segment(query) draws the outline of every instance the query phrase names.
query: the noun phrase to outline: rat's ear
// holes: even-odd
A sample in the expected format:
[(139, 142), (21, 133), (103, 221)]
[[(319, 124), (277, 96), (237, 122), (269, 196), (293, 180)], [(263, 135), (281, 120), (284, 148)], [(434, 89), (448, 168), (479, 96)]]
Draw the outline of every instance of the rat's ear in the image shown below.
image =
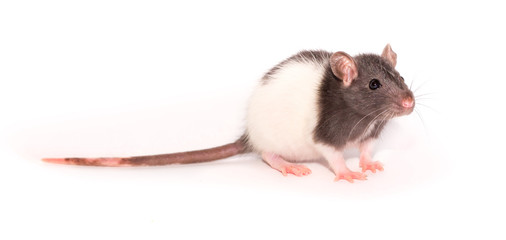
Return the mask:
[(334, 75), (344, 81), (343, 82), (345, 87), (348, 87), (351, 83), (358, 75), (357, 67), (355, 62), (351, 56), (343, 52), (336, 52), (331, 56), (330, 61), (331, 68)]
[(387, 44), (383, 51), (381, 56), (391, 63), (391, 65), (395, 68), (397, 60), (397, 55), (392, 49), (390, 45), (391, 44)]

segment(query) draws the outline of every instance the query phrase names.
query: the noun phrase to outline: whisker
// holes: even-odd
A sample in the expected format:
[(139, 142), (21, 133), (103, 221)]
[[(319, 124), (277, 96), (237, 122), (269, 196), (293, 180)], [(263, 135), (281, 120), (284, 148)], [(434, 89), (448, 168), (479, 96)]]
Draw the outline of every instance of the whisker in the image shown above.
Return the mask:
[(359, 123), (367, 117), (374, 113), (387, 108), (388, 107), (383, 107), (385, 108), (380, 108), (375, 110), (361, 118), (354, 126), (350, 132), (348, 138), (348, 140), (351, 136), (351, 135), (356, 127), (357, 127)]
[(426, 134), (428, 135), (428, 130), (427, 128), (424, 120), (420, 113), (415, 109), (414, 110), (418, 116), (421, 121), (422, 124), (424, 128)]
[(411, 92), (415, 93), (416, 92), (423, 86), (427, 83), (431, 81), (432, 80), (429, 80), (424, 82), (413, 91)]
[(415, 100), (425, 100), (423, 99), (430, 100), (434, 99), (436, 98), (428, 97), (418, 97), (420, 98), (415, 98)]
[(434, 92), (429, 92), (431, 93), (427, 93), (416, 95), (415, 94), (415, 98), (416, 98), (428, 95), (433, 95), (437, 93)]
[(440, 112), (434, 108), (428, 105), (421, 103), (417, 103), (417, 105), (425, 107), (430, 109), (439, 114), (440, 114)]
[[(387, 121), (392, 118), (394, 117), (392, 116), (396, 115), (392, 112), (388, 113), (390, 114), (386, 114), (380, 122), (380, 124), (381, 124)], [(374, 136), (377, 136), (379, 133), (380, 129), (378, 128), (377, 127), (375, 134), (374, 132)]]
[(366, 130), (369, 129), (369, 128), (375, 121), (378, 117), (385, 113), (389, 113), (388, 112), (390, 109), (387, 108), (370, 121), (366, 128), (365, 128)]

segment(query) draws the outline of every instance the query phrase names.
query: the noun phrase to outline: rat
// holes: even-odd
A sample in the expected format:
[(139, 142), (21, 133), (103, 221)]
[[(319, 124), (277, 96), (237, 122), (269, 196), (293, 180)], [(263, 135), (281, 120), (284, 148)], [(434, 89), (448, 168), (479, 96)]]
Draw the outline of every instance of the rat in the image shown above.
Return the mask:
[[(366, 179), (366, 171), (383, 171), (383, 164), (372, 160), (372, 150), (375, 142), (388, 121), (394, 117), (410, 114), (414, 110), (415, 102), (414, 95), (405, 83), (403, 78), (395, 68), (397, 61), (397, 55), (388, 43), (380, 55), (374, 54), (360, 54), (353, 57), (344, 52), (310, 51), (302, 51), (290, 57), (271, 68), (261, 79), (249, 100), (246, 116), (246, 128), (244, 133), (237, 141), (221, 146), (202, 150), (146, 156), (107, 158), (46, 158), (42, 160), (51, 163), (96, 166), (149, 166), (206, 162), (225, 158), (244, 153), (256, 152), (269, 166), (285, 175), (306, 176), (312, 171), (300, 162), (325, 160), (335, 175), (335, 181), (346, 180), (350, 182)], [(359, 166), (362, 172), (351, 171), (346, 165), (343, 153), (346, 148), (358, 148), (360, 152)]]

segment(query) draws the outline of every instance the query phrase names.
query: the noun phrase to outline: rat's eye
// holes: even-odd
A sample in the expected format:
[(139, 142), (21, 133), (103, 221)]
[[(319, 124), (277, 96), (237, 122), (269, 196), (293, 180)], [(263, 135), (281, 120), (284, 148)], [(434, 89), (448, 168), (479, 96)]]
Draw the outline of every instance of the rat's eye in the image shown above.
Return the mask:
[(381, 87), (382, 86), (379, 80), (377, 79), (372, 79), (369, 84), (369, 88), (372, 90), (375, 90)]
[(401, 75), (400, 78), (403, 82), (405, 81), (403, 77)]

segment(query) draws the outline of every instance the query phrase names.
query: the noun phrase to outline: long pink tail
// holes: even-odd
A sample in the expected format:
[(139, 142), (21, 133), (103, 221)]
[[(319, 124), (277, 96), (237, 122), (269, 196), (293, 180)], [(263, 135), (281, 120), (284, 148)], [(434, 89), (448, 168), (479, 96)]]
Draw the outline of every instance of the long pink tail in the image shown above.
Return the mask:
[(246, 152), (246, 146), (244, 141), (241, 139), (236, 142), (213, 148), (208, 149), (185, 152), (146, 156), (140, 156), (120, 158), (44, 158), (43, 161), (50, 163), (75, 165), (98, 166), (118, 167), (125, 166), (151, 166), (175, 164), (184, 164), (204, 162), (213, 161), (233, 156), (242, 153)]

